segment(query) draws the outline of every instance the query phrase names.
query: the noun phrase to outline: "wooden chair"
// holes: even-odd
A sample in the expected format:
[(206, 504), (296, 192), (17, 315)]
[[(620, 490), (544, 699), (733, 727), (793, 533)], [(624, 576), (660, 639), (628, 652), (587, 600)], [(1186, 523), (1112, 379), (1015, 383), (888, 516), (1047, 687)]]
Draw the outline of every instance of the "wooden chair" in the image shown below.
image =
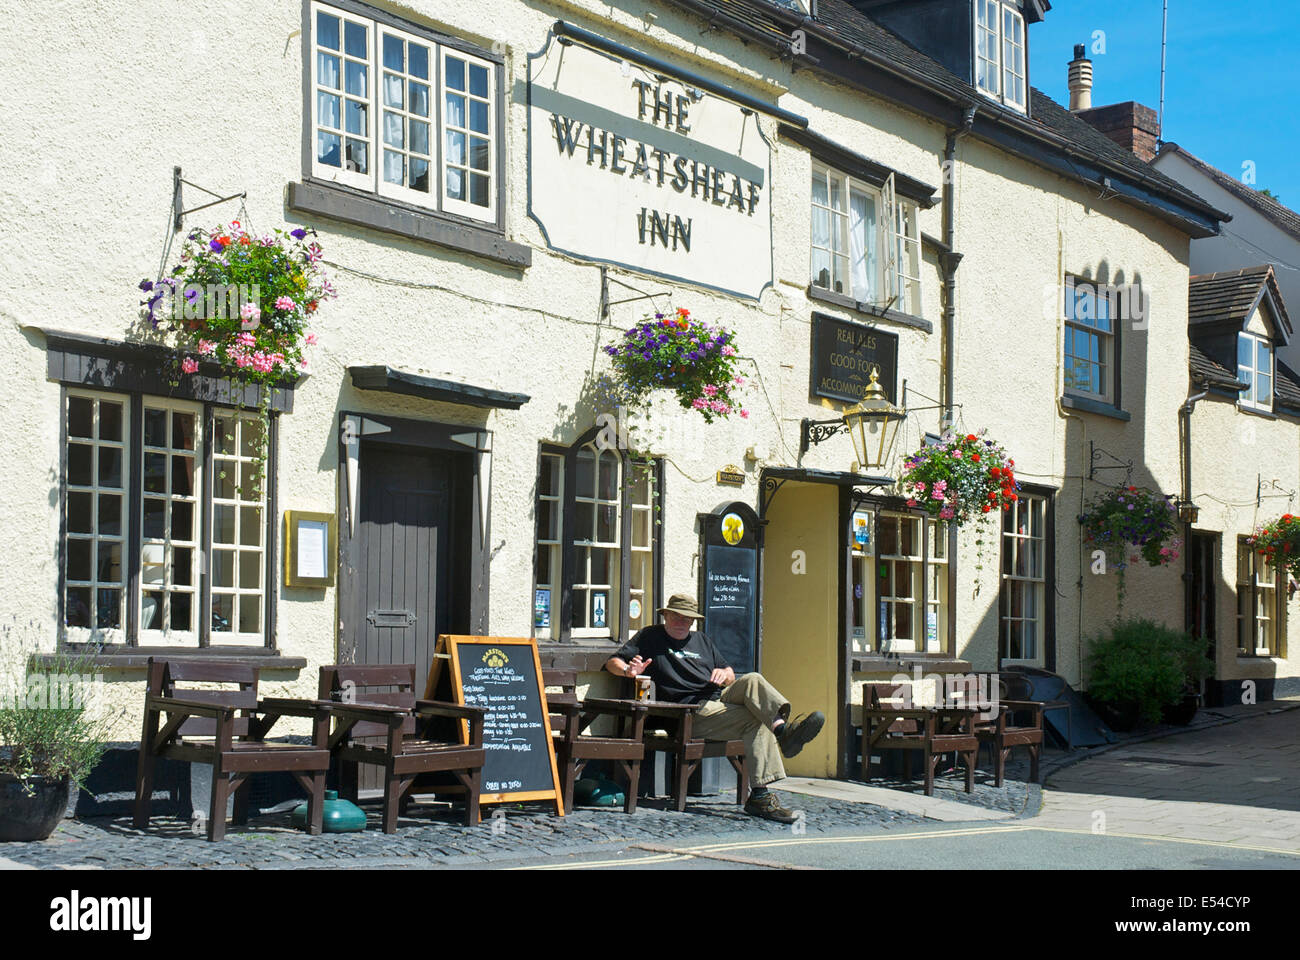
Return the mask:
[[(465, 824), (474, 826), (479, 820), (480, 779), (485, 757), (483, 745), (484, 709), (415, 698), (415, 664), (370, 666), (341, 664), (320, 667), (319, 700), (329, 701), (331, 714), (337, 722), (327, 741), (329, 753), (340, 762), (340, 795), (355, 802), (358, 798), (360, 764), (373, 764), (383, 770), (383, 832), (392, 834), (396, 829), (400, 807), (418, 775), (449, 771), (460, 784), (435, 791), (465, 793)], [(429, 725), (435, 717), (468, 721), (469, 744), (434, 735)], [(386, 692), (368, 688), (397, 688)]]
[(700, 705), (652, 701), (645, 704), (647, 713), (644, 741), (646, 753), (661, 752), (673, 758), (674, 770), (670, 791), (675, 811), (682, 812), (685, 808), (689, 780), (704, 758), (725, 757), (737, 774), (737, 802), (742, 805), (747, 801), (749, 793), (749, 763), (743, 740), (712, 741), (694, 738), (692, 727), (694, 716)]
[(863, 696), (861, 744), (863, 779), (871, 780), (871, 758), (873, 751), (904, 750), (904, 778), (911, 780), (911, 750), (921, 750), (923, 754), (925, 795), (932, 796), (935, 767), (945, 753), (958, 753), (966, 766), (965, 792), (972, 793), (975, 766), (979, 743), (973, 731), (974, 711), (939, 707), (916, 708), (905, 705), (911, 702), (907, 685), (868, 682), (863, 684)]
[[(962, 675), (945, 677), (945, 701), (953, 706), (965, 706), (977, 711), (972, 728), (981, 746), (988, 744), (994, 765), (996, 787), (1002, 787), (1004, 779), (1006, 761), (1014, 747), (1022, 746), (1029, 752), (1032, 782), (1038, 782), (1040, 753), (1043, 741), (1043, 702), (1006, 700), (1003, 695), (1006, 686), (999, 682), (996, 674), (981, 674), (976, 676)], [(981, 706), (996, 701), (996, 709)]]
[[(211, 842), (225, 837), (227, 801), (234, 792), (234, 824), (247, 823), (247, 778), (251, 773), (290, 772), (308, 793), (308, 831), (313, 835), (321, 833), (325, 779), (329, 766), (329, 751), (325, 747), (329, 712), (307, 701), (257, 701), (258, 670), (251, 666), (227, 662), (149, 659), (147, 665), (147, 689), (136, 782), (134, 826), (142, 830), (149, 824), (155, 762), (161, 757), (213, 766), (207, 836)], [(313, 722), (314, 742), (312, 746), (265, 742), (266, 735), (281, 715), (309, 717)], [(177, 682), (237, 684), (238, 690), (177, 690)]]
[[(646, 707), (637, 701), (606, 700), (589, 698), (580, 702), (576, 694), (577, 672), (572, 670), (543, 670), (543, 678), (545, 687), (559, 687), (562, 692), (546, 694), (558, 769), (561, 779), (565, 811), (573, 809), (574, 786), (584, 767), (590, 760), (614, 760), (625, 777), (625, 813), (635, 813), (644, 748), (643, 741)], [(617, 735), (611, 737), (584, 735), (584, 731), (601, 715), (617, 718)]]

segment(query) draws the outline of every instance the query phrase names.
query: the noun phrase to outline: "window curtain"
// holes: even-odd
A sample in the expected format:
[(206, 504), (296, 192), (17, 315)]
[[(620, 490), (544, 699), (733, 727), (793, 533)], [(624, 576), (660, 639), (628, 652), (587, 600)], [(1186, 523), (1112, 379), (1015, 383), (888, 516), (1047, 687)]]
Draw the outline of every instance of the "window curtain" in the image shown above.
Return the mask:
[(850, 246), (852, 291), (855, 298), (865, 302), (872, 302), (877, 299), (876, 293), (879, 264), (875, 241), (877, 234), (877, 211), (874, 197), (853, 190), (850, 197)]

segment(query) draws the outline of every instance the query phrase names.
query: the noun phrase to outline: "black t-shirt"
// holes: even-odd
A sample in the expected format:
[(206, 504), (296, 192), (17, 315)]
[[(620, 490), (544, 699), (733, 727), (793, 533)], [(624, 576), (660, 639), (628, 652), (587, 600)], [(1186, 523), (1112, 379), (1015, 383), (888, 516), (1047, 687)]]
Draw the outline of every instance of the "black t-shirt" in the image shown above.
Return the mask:
[(630, 663), (636, 655), (652, 661), (644, 674), (654, 681), (656, 699), (676, 703), (699, 703), (718, 699), (722, 690), (709, 681), (713, 669), (724, 669), (730, 666), (702, 631), (692, 630), (684, 641), (673, 640), (663, 625), (653, 625), (638, 632), (612, 655)]

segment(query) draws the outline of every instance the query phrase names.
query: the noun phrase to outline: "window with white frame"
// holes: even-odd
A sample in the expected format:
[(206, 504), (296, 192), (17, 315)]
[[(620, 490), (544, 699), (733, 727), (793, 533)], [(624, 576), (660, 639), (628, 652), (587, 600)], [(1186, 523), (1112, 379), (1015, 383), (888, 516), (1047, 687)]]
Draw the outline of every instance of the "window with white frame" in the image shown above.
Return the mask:
[(1094, 399), (1110, 404), (1115, 402), (1115, 331), (1110, 298), (1106, 295), (1099, 295), (1099, 286), (1085, 281), (1075, 282), (1071, 279), (1066, 282), (1064, 333), (1064, 388), (1067, 393)]
[[(263, 425), (257, 415), (193, 402), (141, 395), (131, 396), (69, 388), (65, 400), (64, 535), (60, 549), (65, 586), (62, 602), (65, 641), (142, 646), (265, 645), (267, 633), (267, 485), (255, 462), (261, 457)], [(209, 428), (214, 438), (211, 445), (204, 440)]]
[(895, 198), (891, 174), (883, 189), (866, 183), (819, 164), (814, 164), (811, 187), (811, 284), (867, 304), (890, 304), (900, 312), (916, 315), (920, 313), (920, 240), (916, 204)]
[(1282, 571), (1277, 569), (1244, 538), (1238, 539), (1237, 612), (1238, 653), (1243, 656), (1283, 656), (1282, 643), (1285, 630), (1285, 582)]
[(1027, 100), (1026, 41), (1025, 22), (1020, 12), (1010, 5), (993, 0), (975, 0), (975, 85), (982, 93), (1022, 112), (1026, 112)]
[(1240, 394), (1241, 405), (1268, 411), (1272, 411), (1274, 374), (1273, 353), (1269, 340), (1241, 331), (1238, 335), (1238, 379), (1248, 385)]
[[(541, 454), (536, 503), (536, 548), (534, 598), (534, 630), (539, 639), (626, 637), (655, 621), (655, 557), (660, 545), (654, 511), (658, 464), (627, 459), (622, 452), (588, 441), (569, 451), (547, 448)], [(618, 624), (624, 594), (627, 599), (627, 624)], [(562, 619), (566, 604), (570, 614), (567, 624)]]
[(497, 221), (499, 182), (496, 157), (500, 146), (496, 131), (500, 99), (497, 65), (443, 38), (409, 32), (383, 20), (365, 17), (313, 1), (311, 5), (311, 175), (420, 206), (488, 222)]
[(999, 656), (1001, 660), (1037, 661), (1041, 654), (1041, 643), (1046, 627), (1046, 510), (1048, 502), (1045, 498), (1021, 494), (1003, 514), (1001, 556)]
[(165, 642), (196, 646), (199, 629), (199, 611), (197, 603), (201, 515), (199, 509), (202, 488), (201, 443), (202, 405), (151, 398), (144, 403), (141, 532), (141, 593), (139, 615), (141, 643), (150, 645)]
[(247, 641), (260, 638), (264, 613), (266, 558), (265, 482), (260, 481), (258, 463), (265, 428), (259, 419), (226, 413), (214, 417), (213, 494), (211, 512), (211, 629), (215, 643)]
[[(939, 653), (943, 651), (948, 631), (948, 571), (946, 535), (943, 525), (922, 515), (880, 511), (876, 519), (876, 548), (874, 552), (855, 546), (855, 613), (855, 652), (861, 652), (857, 646), (874, 632), (879, 642), (878, 652)], [(871, 623), (867, 617), (878, 615), (878, 624)]]
[(126, 500), (129, 489), (129, 421), (125, 397), (69, 392), (66, 408), (65, 493), (64, 540), (65, 622), (71, 632), (93, 631), (110, 642), (121, 640), (126, 620)]

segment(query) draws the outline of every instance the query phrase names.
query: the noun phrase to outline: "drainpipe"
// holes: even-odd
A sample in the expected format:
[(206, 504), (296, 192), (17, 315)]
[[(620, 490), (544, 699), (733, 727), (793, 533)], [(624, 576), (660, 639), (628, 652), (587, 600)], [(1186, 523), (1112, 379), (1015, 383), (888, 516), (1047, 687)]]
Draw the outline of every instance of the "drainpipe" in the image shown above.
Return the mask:
[[(1192, 456), (1191, 433), (1192, 413), (1197, 402), (1210, 392), (1206, 389), (1198, 394), (1190, 395), (1179, 409), (1180, 443), (1183, 462), (1182, 467), (1181, 498), (1184, 502), (1190, 502), (1192, 495)], [(1192, 592), (1194, 573), (1192, 549), (1192, 523), (1184, 522), (1184, 571), (1183, 575), (1185, 598), (1185, 630), (1190, 631), (1193, 625), (1195, 599)], [(1216, 651), (1211, 651), (1211, 658), (1217, 663)]]
[(956, 272), (963, 255), (955, 251), (955, 156), (957, 140), (971, 131), (977, 108), (968, 105), (963, 114), (961, 125), (950, 129), (946, 136), (942, 182), (942, 205), (946, 251), (940, 255), (943, 269), (944, 303), (941, 334), (942, 380), (940, 398), (944, 428), (953, 423), (954, 387), (953, 355), (956, 288)]

